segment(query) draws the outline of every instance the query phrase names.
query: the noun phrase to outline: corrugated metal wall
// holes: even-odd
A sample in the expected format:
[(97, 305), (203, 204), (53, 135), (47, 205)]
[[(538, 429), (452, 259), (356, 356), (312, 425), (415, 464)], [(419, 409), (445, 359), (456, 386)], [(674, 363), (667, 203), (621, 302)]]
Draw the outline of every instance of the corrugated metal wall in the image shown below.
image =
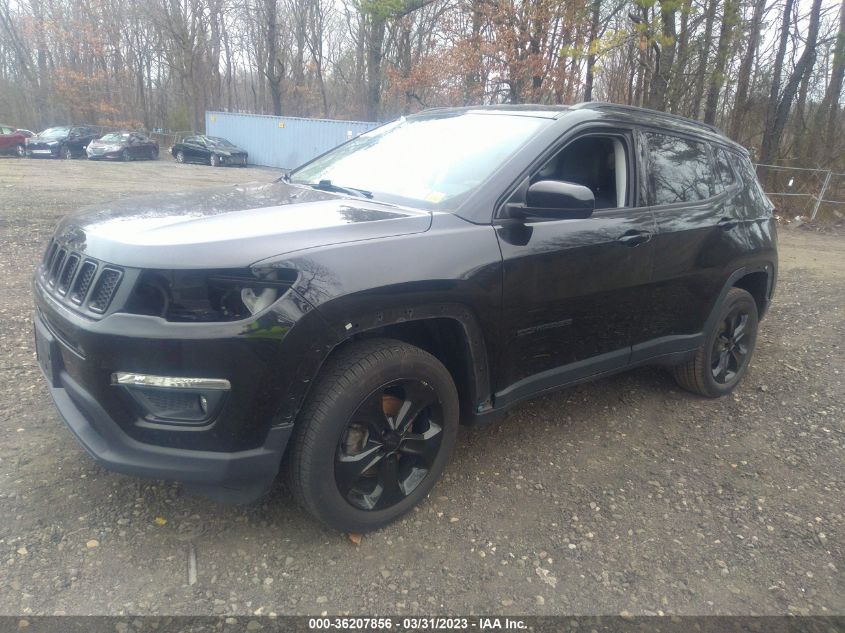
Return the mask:
[(320, 119), (312, 119), (206, 111), (206, 134), (210, 136), (221, 136), (249, 152), (249, 163), (280, 168), (293, 168), (361, 133), (376, 127), (377, 123)]

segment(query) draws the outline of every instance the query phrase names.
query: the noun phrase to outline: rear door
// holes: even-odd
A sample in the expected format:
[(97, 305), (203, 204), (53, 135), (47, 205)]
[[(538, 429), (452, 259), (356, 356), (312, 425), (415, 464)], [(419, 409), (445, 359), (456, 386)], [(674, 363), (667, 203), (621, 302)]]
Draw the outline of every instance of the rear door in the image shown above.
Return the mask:
[(503, 258), (503, 347), (497, 373), (496, 402), (503, 405), (540, 390), (557, 386), (624, 366), (629, 360), (633, 330), (641, 321), (652, 266), (654, 221), (650, 209), (643, 205), (637, 186), (639, 168), (631, 130), (623, 128), (587, 130), (564, 143), (559, 153), (531, 175), (531, 180), (561, 180), (587, 186), (595, 195), (598, 207), (590, 218), (504, 223), (496, 227)]
[(695, 137), (661, 131), (644, 130), (640, 136), (646, 157), (648, 192), (657, 225), (653, 279), (641, 334), (644, 341), (633, 349), (632, 362), (653, 356), (692, 349), (699, 344), (705, 322), (728, 278), (741, 264), (747, 245), (743, 224), (741, 187), (726, 174), (723, 181), (710, 143)]

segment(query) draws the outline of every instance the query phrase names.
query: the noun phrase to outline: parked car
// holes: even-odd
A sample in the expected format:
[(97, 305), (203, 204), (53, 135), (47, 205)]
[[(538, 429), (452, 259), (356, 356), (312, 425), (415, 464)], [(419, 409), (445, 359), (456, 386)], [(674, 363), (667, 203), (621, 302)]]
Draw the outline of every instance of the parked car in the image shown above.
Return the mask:
[(26, 136), (14, 128), (10, 126), (0, 124), (0, 154), (13, 154), (19, 157), (25, 157)]
[(111, 159), (126, 161), (140, 159), (157, 160), (159, 152), (159, 147), (156, 141), (139, 132), (123, 131), (122, 132), (110, 133), (90, 142), (86, 149), (87, 156), (90, 160)]
[(195, 135), (187, 137), (171, 147), (171, 153), (177, 162), (184, 163), (188, 162), (209, 164), (214, 167), (232, 165), (243, 166), (247, 165), (248, 153), (244, 150), (239, 148), (224, 138), (212, 136)]
[(84, 156), (87, 145), (93, 140), (99, 136), (94, 129), (87, 126), (62, 126), (49, 128), (26, 140), (26, 155), (30, 157), (45, 157), (70, 159), (79, 156)]
[(458, 423), (492, 420), (517, 403), (547, 391), (647, 364), (668, 366), (681, 386), (707, 398), (731, 393), (749, 369), (760, 321), (771, 302), (778, 271), (774, 211), (756, 179), (747, 151), (709, 126), (667, 114), (616, 105), (591, 103), (573, 107), (495, 106), (428, 111), (379, 127), (311, 161), (278, 182), (114, 201), (62, 220), (34, 277), (36, 347), (53, 399), (76, 437), (103, 466), (131, 474), (184, 481), (188, 490), (225, 500), (248, 502), (268, 491), (283, 462), (296, 499), (321, 522), (340, 530), (359, 532), (379, 527), (409, 511), (431, 491), (455, 447)]

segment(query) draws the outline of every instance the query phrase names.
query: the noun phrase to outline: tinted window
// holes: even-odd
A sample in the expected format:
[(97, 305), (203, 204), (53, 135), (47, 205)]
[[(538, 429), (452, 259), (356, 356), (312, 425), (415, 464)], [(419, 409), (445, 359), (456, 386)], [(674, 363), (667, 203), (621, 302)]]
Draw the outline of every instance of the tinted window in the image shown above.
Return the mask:
[(649, 154), (649, 170), (654, 205), (701, 201), (711, 196), (711, 185), (714, 179), (713, 170), (706, 146), (702, 143), (662, 134), (645, 133)]
[(12, 134), (13, 132), (12, 128), (0, 127), (0, 134), (7, 135)]
[(724, 150), (720, 149), (715, 149), (715, 159), (717, 175), (717, 191), (721, 192), (731, 187), (736, 181), (734, 174), (727, 156)]

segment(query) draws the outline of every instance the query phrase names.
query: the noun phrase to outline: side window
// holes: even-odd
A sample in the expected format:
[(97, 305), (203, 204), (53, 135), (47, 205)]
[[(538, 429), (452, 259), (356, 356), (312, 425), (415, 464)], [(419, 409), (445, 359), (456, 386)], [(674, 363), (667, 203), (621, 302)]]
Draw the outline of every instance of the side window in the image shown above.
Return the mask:
[(702, 143), (664, 134), (645, 132), (645, 136), (649, 155), (649, 177), (654, 205), (696, 202), (708, 198), (712, 195), (711, 187), (714, 179), (713, 168), (706, 146)]
[(543, 180), (557, 180), (582, 185), (590, 189), (594, 193), (596, 210), (629, 207), (628, 160), (627, 144), (622, 136), (610, 135), (588, 135), (572, 141), (563, 148), (532, 176), (532, 182)]
[(721, 192), (731, 188), (736, 183), (736, 178), (725, 150), (717, 148), (714, 153), (717, 174), (716, 183), (717, 192)]
[(13, 133), (13, 130), (9, 128), (4, 127), (0, 127), (0, 135), (9, 135)]

